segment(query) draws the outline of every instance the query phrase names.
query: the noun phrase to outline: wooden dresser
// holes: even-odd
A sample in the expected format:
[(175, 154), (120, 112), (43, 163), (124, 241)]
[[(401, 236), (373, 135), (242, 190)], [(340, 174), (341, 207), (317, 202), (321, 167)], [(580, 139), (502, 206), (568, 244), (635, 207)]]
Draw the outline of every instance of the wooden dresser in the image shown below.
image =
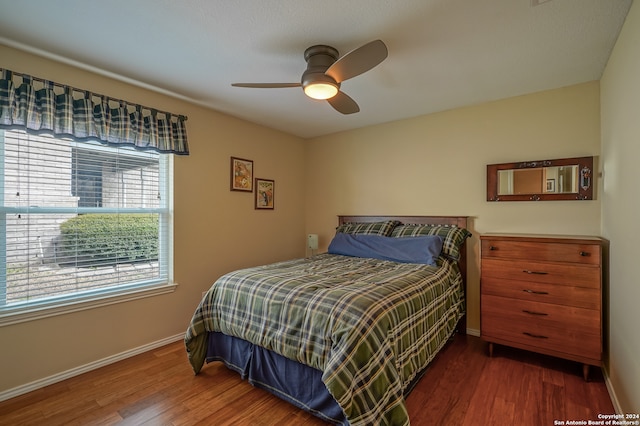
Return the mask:
[(489, 343), (489, 353), (492, 357), (494, 343), (510, 346), (576, 361), (582, 363), (584, 379), (588, 379), (589, 365), (601, 366), (603, 345), (602, 322), (603, 254), (607, 241), (597, 237), (575, 237), (499, 234), (486, 234), (481, 236), (481, 338)]

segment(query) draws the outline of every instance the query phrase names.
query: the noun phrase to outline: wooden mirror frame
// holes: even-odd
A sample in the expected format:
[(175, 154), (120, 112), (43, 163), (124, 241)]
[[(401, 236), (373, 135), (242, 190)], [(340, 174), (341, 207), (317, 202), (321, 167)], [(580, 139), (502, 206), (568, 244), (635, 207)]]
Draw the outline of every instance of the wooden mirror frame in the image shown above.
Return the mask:
[[(487, 201), (543, 201), (566, 200), (593, 200), (594, 175), (593, 170), (593, 156), (590, 157), (583, 157), (548, 160), (519, 162), (487, 165)], [(551, 193), (498, 195), (498, 172), (502, 170), (511, 170), (530, 169), (544, 167), (567, 166), (578, 166), (578, 193)]]

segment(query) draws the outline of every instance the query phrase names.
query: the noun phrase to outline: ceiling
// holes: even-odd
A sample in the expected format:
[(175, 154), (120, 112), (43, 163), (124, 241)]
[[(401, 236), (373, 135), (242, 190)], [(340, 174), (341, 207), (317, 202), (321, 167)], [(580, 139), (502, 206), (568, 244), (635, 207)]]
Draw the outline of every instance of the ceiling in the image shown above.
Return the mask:
[[(0, 0), (0, 43), (53, 58), (176, 96), (206, 107), (305, 138), (337, 132), (599, 79), (633, 0), (321, 0)], [(327, 102), (309, 99), (300, 88), (257, 89), (230, 87), (233, 82), (299, 82), (306, 65), (302, 52), (311, 45), (326, 44), (335, 47), (342, 55), (374, 39), (384, 40), (389, 52), (387, 59), (370, 71), (342, 83), (341, 89), (359, 103), (361, 112), (349, 115), (338, 114)]]

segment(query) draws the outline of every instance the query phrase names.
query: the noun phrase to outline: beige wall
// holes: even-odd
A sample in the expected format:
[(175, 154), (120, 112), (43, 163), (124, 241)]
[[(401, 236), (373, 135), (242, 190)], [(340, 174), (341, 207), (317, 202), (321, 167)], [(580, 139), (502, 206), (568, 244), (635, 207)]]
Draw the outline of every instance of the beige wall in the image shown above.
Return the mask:
[(602, 201), (602, 223), (603, 235), (611, 240), (608, 341), (609, 351), (608, 374), (617, 399), (622, 410), (628, 413), (640, 413), (640, 332), (638, 326), (639, 321), (640, 291), (638, 272), (635, 267), (638, 257), (638, 237), (640, 233), (640, 189), (637, 182), (638, 161), (640, 157), (640, 49), (640, 5), (636, 1), (632, 6), (601, 81), (602, 91), (602, 151), (604, 175), (604, 187)]
[(479, 259), (478, 236), (486, 232), (510, 232), (600, 235), (600, 199), (589, 201), (519, 202), (486, 202), (486, 165), (493, 163), (600, 155), (599, 82), (589, 83), (498, 101), (336, 134), (308, 141), (306, 153), (306, 213), (306, 231), (319, 234), (321, 249), (328, 246), (336, 225), (336, 214), (469, 215), (469, 228), (474, 234), (470, 242), (471, 252), (468, 279), (468, 328), (479, 331)]
[[(20, 386), (179, 334), (184, 332), (203, 291), (221, 274), (239, 267), (260, 264), (304, 255), (304, 146), (298, 138), (243, 121), (165, 96), (75, 68), (28, 54), (0, 45), (0, 66), (159, 109), (189, 116), (187, 124), (191, 156), (175, 158), (175, 280), (179, 285), (173, 293), (4, 327), (0, 327), (0, 392)], [(275, 211), (255, 211), (252, 194), (229, 191), (230, 156), (253, 159), (257, 177), (276, 179)]]

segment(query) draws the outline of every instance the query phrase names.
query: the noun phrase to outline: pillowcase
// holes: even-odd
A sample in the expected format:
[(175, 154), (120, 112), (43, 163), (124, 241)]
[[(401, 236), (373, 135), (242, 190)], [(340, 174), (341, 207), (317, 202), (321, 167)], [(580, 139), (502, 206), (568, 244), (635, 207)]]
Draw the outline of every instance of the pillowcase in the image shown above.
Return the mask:
[(401, 237), (413, 237), (427, 235), (437, 235), (443, 238), (443, 246), (442, 251), (444, 255), (456, 261), (460, 260), (460, 251), (466, 239), (472, 235), (467, 229), (452, 225), (433, 225), (411, 224), (404, 224), (398, 226), (393, 229), (391, 236), (396, 238)]
[(443, 241), (439, 235), (423, 236), (411, 238), (394, 238), (376, 235), (370, 235), (337, 233), (328, 247), (328, 253), (350, 256), (394, 261), (404, 263), (416, 263), (436, 266), (436, 260), (441, 253)]
[(340, 225), (336, 228), (336, 233), (372, 235), (390, 236), (392, 231), (400, 222), (393, 220), (377, 222), (351, 222)]

